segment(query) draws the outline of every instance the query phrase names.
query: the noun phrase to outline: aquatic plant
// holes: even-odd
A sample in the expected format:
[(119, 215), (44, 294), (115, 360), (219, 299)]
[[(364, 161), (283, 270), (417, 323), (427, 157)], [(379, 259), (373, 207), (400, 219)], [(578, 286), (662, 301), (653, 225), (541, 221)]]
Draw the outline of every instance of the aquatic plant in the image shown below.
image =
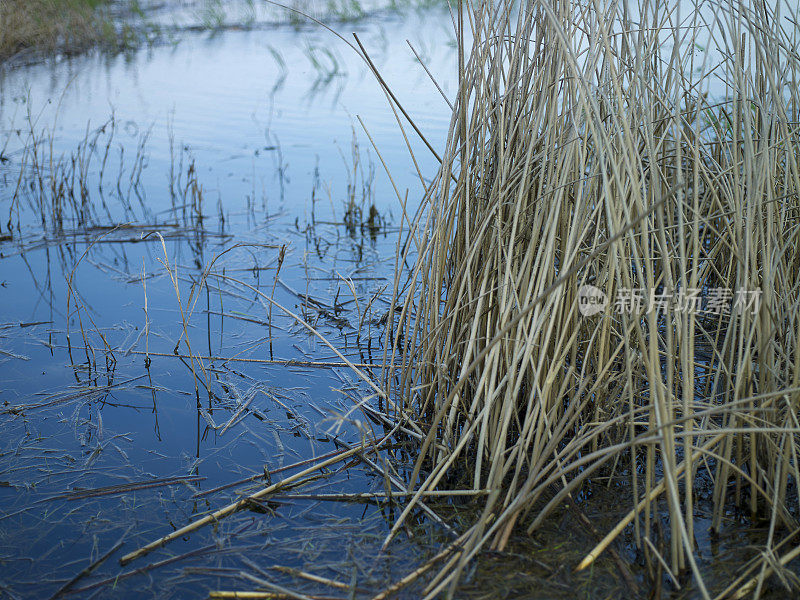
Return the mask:
[(204, 0), (199, 10), (200, 20), (204, 28), (213, 30), (221, 28), (225, 24), (226, 14), (225, 9), (220, 0)]
[[(19, 169), (12, 178), (7, 178), (0, 194), (0, 201), (8, 201), (6, 228), (19, 233), (34, 222), (44, 230), (56, 233), (84, 228), (109, 228), (124, 224), (158, 223), (147, 200), (147, 191), (143, 174), (148, 165), (148, 147), (152, 125), (140, 133), (134, 122), (126, 124), (127, 131), (137, 134), (136, 146), (128, 147), (118, 139), (119, 122), (114, 113), (98, 127), (94, 128), (88, 122), (82, 138), (70, 150), (63, 150), (56, 134), (58, 127), (58, 112), (49, 126), (42, 126), (28, 104), (25, 127), (9, 132), (3, 143), (4, 149), (13, 141), (15, 166)], [(170, 224), (201, 231), (208, 215), (204, 205), (204, 189), (199, 180), (194, 158), (188, 144), (176, 145), (174, 137), (170, 132), (170, 170), (168, 184), (170, 200)], [(224, 225), (225, 216), (218, 206), (219, 225)]]
[[(158, 28), (144, 20), (144, 14), (137, 0), (128, 0), (123, 3), (112, 3), (107, 0), (3, 0), (0, 4), (0, 60), (24, 51), (73, 54), (98, 44), (118, 50), (131, 47), (141, 38), (152, 38), (159, 34)], [(142, 21), (142, 31), (135, 31), (128, 17)]]
[[(421, 496), (433, 489), (491, 489), (481, 513), (426, 586), (428, 599), (446, 590), (452, 597), (469, 561), (484, 549), (502, 550), (517, 530), (532, 532), (560, 505), (577, 498), (592, 480), (617, 474), (630, 481), (618, 490), (633, 510), (577, 568), (586, 568), (627, 527), (655, 577), (665, 569), (677, 586), (681, 572), (690, 571), (701, 596), (710, 598), (694, 548), (699, 486), (710, 489), (711, 530), (720, 530), (730, 506), (744, 507), (751, 519), (768, 522), (767, 544), (722, 596), (760, 595), (768, 575), (777, 571), (784, 586), (797, 581), (781, 573), (800, 552), (797, 540), (800, 382), (800, 320), (798, 218), (800, 210), (800, 158), (797, 29), (787, 25), (780, 8), (762, 1), (698, 4), (685, 16), (676, 4), (660, 1), (497, 0), (457, 6), (459, 84), (441, 167), (410, 230), (400, 261), (417, 257), (410, 276), (399, 273), (395, 289), (407, 289), (403, 305), (390, 317), (389, 352), (384, 381), (399, 418), (425, 430), (409, 485), (419, 494), (409, 501), (386, 542), (398, 532)], [(667, 515), (666, 549), (659, 552), (655, 521)], [(719, 53), (699, 56), (697, 44), (719, 44)]]
[(375, 169), (369, 154), (365, 166), (356, 134), (353, 129), (349, 160), (339, 149), (348, 177), (346, 200), (344, 202), (344, 211), (343, 222), (350, 236), (355, 237), (358, 232), (363, 234), (366, 230), (373, 239), (384, 222), (376, 206), (373, 187), (375, 176)]

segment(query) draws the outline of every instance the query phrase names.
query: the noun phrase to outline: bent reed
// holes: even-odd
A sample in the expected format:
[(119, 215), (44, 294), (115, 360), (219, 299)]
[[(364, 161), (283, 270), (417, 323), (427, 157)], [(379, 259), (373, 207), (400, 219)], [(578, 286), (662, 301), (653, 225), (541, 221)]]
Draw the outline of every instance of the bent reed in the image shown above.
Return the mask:
[[(580, 566), (588, 566), (626, 525), (655, 575), (660, 562), (675, 576), (689, 570), (702, 597), (759, 592), (775, 570), (787, 586), (798, 580), (783, 569), (798, 554), (800, 358), (799, 219), (800, 170), (798, 29), (785, 16), (788, 7), (757, 0), (675, 5), (661, 0), (531, 0), (460, 3), (454, 17), (458, 42), (459, 84), (441, 167), (408, 231), (409, 241), (398, 258), (413, 260), (411, 274), (396, 281), (405, 298), (390, 334), (385, 384), (398, 410), (423, 431), (410, 484), (417, 492), (395, 524), (392, 536), (428, 490), (464, 487), (490, 490), (478, 519), (426, 589), (427, 598), (448, 590), (452, 596), (468, 562), (482, 549), (503, 549), (516, 530), (534, 531), (550, 512), (593, 480), (623, 476), (629, 483), (618, 490), (633, 511)], [(765, 547), (728, 591), (707, 588), (694, 544), (700, 486), (710, 491), (711, 528), (719, 531), (733, 504), (768, 524)], [(578, 290), (587, 283), (602, 291), (610, 304), (596, 315), (581, 315)], [(665, 552), (658, 554), (655, 521), (668, 515)], [(640, 289), (641, 307), (616, 303)]]

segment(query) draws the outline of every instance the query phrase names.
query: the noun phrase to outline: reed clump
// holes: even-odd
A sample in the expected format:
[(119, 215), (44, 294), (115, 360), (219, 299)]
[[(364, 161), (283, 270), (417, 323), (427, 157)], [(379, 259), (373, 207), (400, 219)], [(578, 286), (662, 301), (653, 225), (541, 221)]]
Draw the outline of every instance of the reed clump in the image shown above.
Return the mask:
[(50, 52), (58, 50), (69, 52), (77, 52), (99, 42), (104, 42), (115, 39), (116, 33), (113, 25), (99, 10), (107, 0), (1, 0), (0, 5), (0, 59), (10, 56), (28, 48)]
[[(396, 287), (405, 290), (405, 302), (388, 339), (391, 357), (385, 382), (398, 411), (424, 430), (410, 484), (419, 492), (458, 485), (493, 490), (462, 545), (427, 586), (428, 597), (454, 589), (467, 563), (482, 549), (503, 549), (517, 528), (532, 532), (553, 511), (599, 476), (622, 475), (631, 482), (619, 491), (633, 510), (604, 543), (628, 527), (651, 567), (666, 566), (673, 576), (691, 570), (697, 590), (706, 599), (721, 591), (706, 588), (694, 549), (699, 482), (711, 487), (711, 529), (723, 527), (727, 508), (735, 504), (769, 525), (766, 545), (730, 593), (760, 592), (768, 575), (785, 567), (800, 551), (797, 539), (800, 382), (799, 268), (800, 156), (797, 31), (778, 6), (759, 0), (686, 6), (660, 1), (498, 0), (459, 5), (456, 17), (460, 81), (441, 168), (412, 226), (401, 259), (416, 258), (410, 276)], [(655, 520), (668, 516), (665, 550), (659, 555)], [(415, 507), (415, 496), (396, 523), (393, 534)], [(601, 544), (580, 566), (589, 565), (605, 546)]]

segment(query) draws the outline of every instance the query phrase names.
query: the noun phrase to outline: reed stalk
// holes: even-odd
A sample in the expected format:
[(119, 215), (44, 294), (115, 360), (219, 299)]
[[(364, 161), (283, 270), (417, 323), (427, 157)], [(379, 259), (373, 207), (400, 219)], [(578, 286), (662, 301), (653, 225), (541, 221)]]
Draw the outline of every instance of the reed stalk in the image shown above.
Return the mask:
[[(783, 16), (787, 8), (764, 1), (697, 3), (689, 15), (663, 0), (527, 0), (460, 3), (455, 20), (459, 62), (459, 83), (441, 167), (414, 222), (416, 265), (394, 289), (407, 290), (389, 345), (389, 363), (402, 366), (387, 383), (387, 394), (424, 432), (409, 488), (417, 491), (389, 534), (395, 535), (420, 498), (433, 489), (492, 489), (458, 556), (435, 579), (427, 597), (448, 589), (451, 597), (468, 561), (484, 548), (503, 549), (517, 530), (534, 530), (560, 502), (574, 496), (598, 474), (624, 470), (632, 483), (619, 491), (635, 509), (583, 566), (589, 565), (627, 524), (651, 564), (663, 558), (653, 551), (654, 518), (666, 509), (669, 524), (663, 561), (673, 575), (691, 570), (699, 594), (709, 597), (695, 554), (696, 484), (703, 480), (713, 488), (712, 529), (720, 530), (726, 509), (735, 503), (771, 523), (769, 545), (797, 527), (798, 418), (800, 371), (798, 302), (800, 175), (798, 28)], [(590, 284), (609, 304), (595, 315), (581, 313), (581, 289)]]

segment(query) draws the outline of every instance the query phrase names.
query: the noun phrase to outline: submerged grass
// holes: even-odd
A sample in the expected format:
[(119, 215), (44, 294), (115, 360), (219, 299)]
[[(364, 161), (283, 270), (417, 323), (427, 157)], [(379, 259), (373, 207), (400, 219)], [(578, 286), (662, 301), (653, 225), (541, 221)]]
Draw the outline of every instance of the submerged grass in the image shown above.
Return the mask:
[[(597, 476), (624, 475), (631, 483), (619, 491), (634, 509), (578, 567), (585, 568), (627, 527), (654, 577), (664, 569), (676, 579), (689, 570), (701, 597), (760, 594), (770, 573), (782, 571), (798, 555), (800, 359), (798, 216), (800, 212), (800, 158), (797, 29), (781, 16), (789, 9), (760, 0), (696, 5), (688, 16), (666, 1), (499, 0), (458, 5), (457, 18), (459, 85), (441, 168), (412, 227), (401, 260), (419, 255), (410, 277), (395, 287), (408, 290), (392, 334), (385, 382), (398, 408), (425, 432), (410, 483), (417, 492), (395, 524), (393, 536), (427, 490), (455, 487), (492, 490), (464, 540), (427, 586), (427, 598), (455, 589), (471, 559), (483, 549), (503, 550), (523, 524), (529, 533)], [(744, 507), (752, 519), (768, 523), (767, 541), (745, 574), (727, 590), (712, 590), (704, 582), (695, 547), (697, 488), (711, 489), (711, 529), (718, 532), (730, 505)], [(611, 300), (598, 314), (582, 314), (580, 288), (588, 284), (597, 301)], [(713, 64), (696, 52), (710, 40), (720, 48)], [(660, 535), (660, 497), (666, 498), (668, 528)], [(795, 585), (796, 577), (779, 577), (784, 586)]]

